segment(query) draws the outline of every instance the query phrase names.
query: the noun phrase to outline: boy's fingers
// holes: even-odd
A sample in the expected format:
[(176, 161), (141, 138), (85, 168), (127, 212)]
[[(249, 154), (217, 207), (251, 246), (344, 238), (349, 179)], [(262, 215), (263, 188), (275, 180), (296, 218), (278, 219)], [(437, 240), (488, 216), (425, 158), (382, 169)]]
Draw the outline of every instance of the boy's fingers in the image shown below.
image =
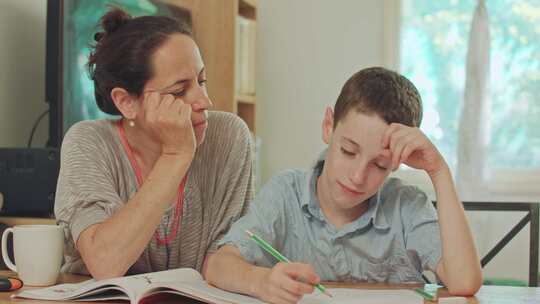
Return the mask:
[(391, 149), (386, 148), (382, 150), (380, 154), (383, 158), (391, 159), (392, 155), (391, 151), (389, 150)]
[(286, 291), (280, 290), (276, 292), (272, 292), (270, 297), (265, 300), (265, 302), (269, 302), (275, 304), (286, 304), (297, 303), (290, 300), (288, 300), (283, 296), (281, 294)]
[(383, 135), (382, 146), (384, 148), (388, 148), (390, 143), (390, 138), (392, 133), (394, 129), (392, 125), (391, 125), (387, 127)]
[(286, 290), (284, 290), (282, 289), (279, 293), (277, 297), (278, 297), (278, 303), (287, 303), (289, 304), (298, 303), (302, 297), (301, 295), (296, 295), (292, 294)]
[(383, 135), (382, 142), (382, 148), (388, 148), (389, 146), (391, 133), (391, 129), (389, 126), (385, 131)]
[(383, 148), (385, 148), (389, 147), (393, 133), (397, 132), (398, 131), (402, 128), (403, 125), (396, 123), (391, 123), (386, 129), (383, 135), (383, 140), (382, 144)]
[(315, 272), (312, 266), (310, 265), (299, 263), (291, 263), (286, 266), (285, 272), (291, 277), (295, 279), (301, 280), (306, 283), (315, 284), (319, 283), (320, 279), (318, 275)]
[(305, 274), (305, 275), (306, 276), (301, 278), (304, 279), (306, 283), (312, 284), (317, 284), (320, 282), (320, 278), (319, 277), (316, 273), (312, 272), (310, 272)]
[(395, 149), (397, 144), (406, 137), (410, 134), (410, 131), (406, 129), (401, 129), (391, 134), (389, 147), (393, 154), (395, 153)]
[(399, 150), (398, 150), (403, 144), (403, 137), (397, 137), (399, 136), (397, 133), (392, 136), (390, 147), (391, 145), (390, 149), (392, 156), (392, 168), (395, 168), (397, 160), (399, 159)]
[(404, 151), (402, 158), (404, 162), (405, 161), (406, 161), (412, 153), (419, 149), (422, 145), (422, 143), (417, 141), (415, 141), (410, 143), (407, 148), (407, 151)]
[(414, 153), (413, 147), (409, 146), (407, 146), (404, 150), (402, 154), (402, 157), (401, 161), (404, 162), (407, 160), (412, 153), (413, 151)]
[(398, 169), (400, 164), (402, 152), (403, 150), (406, 146), (406, 143), (403, 139), (402, 141), (398, 143), (392, 155), (392, 170), (394, 170)]
[(314, 289), (313, 285), (317, 284), (321, 280), (314, 271), (313, 267), (309, 265), (298, 263), (290, 263), (283, 269), (286, 275), (286, 279), (283, 279), (283, 285), (280, 285), (289, 292), (295, 295), (301, 295), (305, 294), (312, 293)]
[(280, 286), (292, 295), (297, 296), (301, 296), (305, 294), (312, 293), (314, 289), (312, 285), (302, 282), (291, 278), (287, 278), (289, 279), (284, 280)]
[(401, 153), (400, 153), (403, 146), (407, 144), (406, 140), (409, 134), (408, 130), (400, 130), (392, 135), (390, 145), (390, 149), (392, 157), (392, 168), (394, 168), (399, 165), (399, 161)]
[(395, 156), (395, 162), (393, 162), (393, 168), (396, 169), (398, 168), (400, 164), (407, 160), (408, 156), (407, 154), (406, 158), (403, 154), (404, 150), (408, 147), (412, 147), (412, 148), (416, 147), (418, 142), (417, 137), (417, 135), (413, 132), (409, 132), (409, 133), (400, 138), (400, 139), (396, 146), (394, 151), (393, 152), (393, 161)]

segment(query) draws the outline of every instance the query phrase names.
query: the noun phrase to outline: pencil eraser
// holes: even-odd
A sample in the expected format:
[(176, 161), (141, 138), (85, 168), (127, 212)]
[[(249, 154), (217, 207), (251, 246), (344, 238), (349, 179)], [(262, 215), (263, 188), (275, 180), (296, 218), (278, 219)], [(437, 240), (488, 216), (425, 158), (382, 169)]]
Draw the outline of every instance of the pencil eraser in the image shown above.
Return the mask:
[(438, 303), (441, 304), (467, 304), (467, 299), (464, 297), (446, 297), (444, 298), (439, 298)]

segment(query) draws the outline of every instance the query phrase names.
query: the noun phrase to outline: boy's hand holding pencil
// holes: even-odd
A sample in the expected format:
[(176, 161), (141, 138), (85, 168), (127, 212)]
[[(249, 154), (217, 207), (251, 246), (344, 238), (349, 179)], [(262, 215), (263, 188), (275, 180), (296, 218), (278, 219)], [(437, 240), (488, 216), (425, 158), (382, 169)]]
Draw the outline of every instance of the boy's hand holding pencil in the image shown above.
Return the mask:
[(251, 232), (246, 230), (246, 232), (252, 240), (253, 240), (264, 250), (276, 258), (279, 262), (272, 269), (260, 268), (257, 271), (266, 271), (267, 273), (261, 277), (264, 279), (256, 284), (257, 288), (254, 292), (260, 299), (273, 303), (296, 303), (306, 294), (311, 294), (315, 287), (331, 298), (331, 294), (327, 292), (325, 287), (320, 284), (320, 278), (315, 272), (312, 266), (304, 263), (291, 263), (288, 259), (275, 249), (268, 243), (256, 235)]
[(261, 281), (256, 284), (257, 288), (255, 294), (262, 300), (272, 303), (298, 303), (305, 294), (311, 294), (314, 290), (314, 285), (318, 284), (320, 280), (310, 265), (299, 263), (288, 263), (280, 262), (270, 269), (265, 268), (260, 270), (266, 272)]

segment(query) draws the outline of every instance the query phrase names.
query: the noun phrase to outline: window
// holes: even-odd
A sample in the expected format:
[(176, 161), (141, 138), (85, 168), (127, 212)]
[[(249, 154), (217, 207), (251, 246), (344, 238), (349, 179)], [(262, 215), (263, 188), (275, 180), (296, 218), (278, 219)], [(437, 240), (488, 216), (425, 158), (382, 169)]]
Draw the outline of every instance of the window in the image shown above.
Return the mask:
[[(490, 73), (488, 81), (488, 120), (468, 123), (485, 123), (487, 148), (483, 162), (491, 173), (486, 181), (488, 188), (495, 191), (508, 180), (520, 179), (523, 184), (536, 179), (534, 189), (538, 188), (540, 172), (540, 7), (537, 0), (495, 0), (486, 2), (489, 19), (490, 43)], [(400, 50), (399, 57), (401, 72), (415, 83), (423, 99), (424, 105), (424, 116), (421, 128), (437, 146), (455, 172), (458, 164), (458, 135), (466, 75), (466, 60), (471, 24), (477, 1), (437, 1), (401, 0)]]

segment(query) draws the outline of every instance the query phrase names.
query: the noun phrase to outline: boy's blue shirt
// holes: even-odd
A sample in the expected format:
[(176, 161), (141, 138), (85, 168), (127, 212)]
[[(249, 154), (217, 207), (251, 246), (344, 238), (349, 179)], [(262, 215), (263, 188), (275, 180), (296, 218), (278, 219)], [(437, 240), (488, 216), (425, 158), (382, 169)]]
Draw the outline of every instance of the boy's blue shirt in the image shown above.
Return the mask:
[(407, 185), (396, 178), (388, 178), (379, 191), (365, 203), (369, 204), (368, 210), (355, 221), (344, 226), (339, 230), (327, 221), (320, 207), (316, 192), (316, 182), (323, 164), (319, 162), (309, 171), (289, 170), (275, 176), (265, 185), (250, 206), (248, 212), (232, 226), (230, 230), (218, 245), (233, 244), (248, 262), (259, 266), (272, 267), (277, 261), (261, 249), (255, 242), (248, 238), (245, 230), (249, 230), (264, 239), (292, 261), (311, 264), (323, 281), (362, 281), (395, 283), (410, 282), (422, 282), (422, 270), (430, 270), (434, 272), (441, 257), (441, 246), (437, 214), (431, 202), (425, 194), (416, 187)]

